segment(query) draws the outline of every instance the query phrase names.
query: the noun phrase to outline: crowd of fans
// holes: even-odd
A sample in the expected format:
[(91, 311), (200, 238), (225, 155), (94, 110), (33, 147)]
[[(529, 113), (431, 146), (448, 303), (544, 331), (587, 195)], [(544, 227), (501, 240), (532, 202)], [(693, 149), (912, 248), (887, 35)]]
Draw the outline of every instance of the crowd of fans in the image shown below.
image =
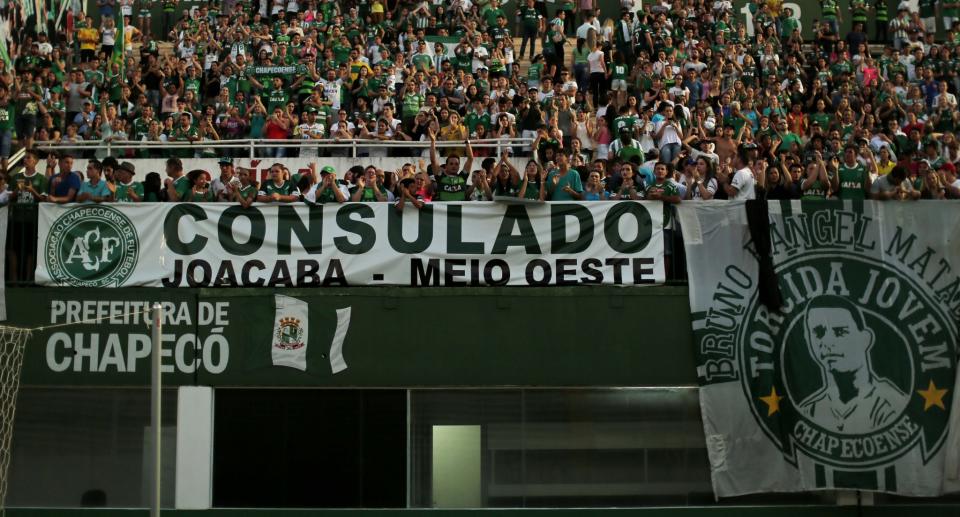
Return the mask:
[[(596, 0), (523, 0), (506, 12), (496, 0), (215, 0), (185, 4), (176, 0), (98, 0), (96, 12), (67, 11), (61, 26), (38, 32), (29, 24), (14, 24), (9, 48), (13, 63), (0, 82), (0, 170), (16, 144), (31, 150), (2, 192), (14, 202), (192, 201), (291, 202), (396, 201), (400, 207), (434, 201), (488, 200), (500, 195), (540, 200), (652, 199), (664, 201), (767, 198), (939, 199), (960, 197), (957, 89), (960, 85), (960, 1), (919, 0), (918, 5), (871, 0), (821, 0), (812, 37), (802, 38), (799, 21), (781, 0), (748, 2), (750, 28), (728, 0), (659, 0), (634, 9), (633, 0), (621, 0), (621, 11), (599, 13)], [(278, 145), (268, 149), (277, 162), (264, 182), (223, 158), (220, 173), (195, 170), (184, 174), (180, 158), (224, 156), (210, 145), (220, 139), (350, 139), (430, 142), (422, 154), (394, 172), (362, 165), (340, 172), (323, 165), (326, 147)], [(75, 151), (73, 155), (89, 158), (85, 181), (72, 169), (71, 152), (51, 153), (47, 144), (82, 140), (168, 142), (194, 145), (176, 148)], [(169, 158), (164, 176), (153, 170), (137, 183), (132, 159), (145, 156)], [(285, 171), (282, 158), (294, 155), (316, 157), (317, 170), (301, 177)], [(409, 156), (411, 151), (370, 146), (365, 156)], [(472, 140), (511, 139), (504, 146), (472, 146)], [(6, 20), (19, 20), (16, 1), (0, 12)], [(514, 156), (532, 156), (519, 171)], [(841, 31), (849, 14), (853, 28)]]

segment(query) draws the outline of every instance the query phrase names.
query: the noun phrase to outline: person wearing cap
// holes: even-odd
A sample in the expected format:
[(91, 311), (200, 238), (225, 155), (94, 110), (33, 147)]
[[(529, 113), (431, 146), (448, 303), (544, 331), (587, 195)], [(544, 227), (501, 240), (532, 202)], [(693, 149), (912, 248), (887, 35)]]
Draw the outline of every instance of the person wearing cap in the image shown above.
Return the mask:
[(95, 119), (97, 114), (94, 108), (93, 102), (88, 99), (88, 100), (83, 101), (81, 112), (76, 114), (72, 122), (74, 124), (78, 127), (78, 133), (87, 133), (92, 127), (93, 122)]
[(235, 174), (233, 159), (229, 157), (222, 157), (218, 159), (218, 164), (220, 171), (220, 175), (212, 180), (211, 185), (211, 190), (213, 194), (218, 201), (225, 201), (229, 200), (228, 186), (233, 186), (235, 187), (239, 185), (239, 180)]
[(115, 170), (114, 174), (116, 181), (107, 185), (110, 189), (116, 202), (142, 202), (144, 195), (144, 187), (142, 183), (133, 181), (135, 173), (135, 166), (130, 162), (126, 161), (119, 164)]
[(313, 184), (310, 189), (304, 196), (305, 201), (309, 203), (321, 204), (328, 203), (342, 203), (346, 201), (348, 195), (337, 181), (336, 172), (334, 168), (330, 165), (322, 167), (320, 174), (320, 178), (319, 182)]

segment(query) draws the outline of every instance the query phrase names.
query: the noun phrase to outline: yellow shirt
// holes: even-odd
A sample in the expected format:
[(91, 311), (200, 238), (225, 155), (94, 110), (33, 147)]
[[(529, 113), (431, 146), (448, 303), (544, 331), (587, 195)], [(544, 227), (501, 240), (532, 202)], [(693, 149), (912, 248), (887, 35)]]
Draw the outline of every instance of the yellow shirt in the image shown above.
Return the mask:
[(371, 13), (384, 13), (384, 7), (382, 3), (378, 1), (376, 1), (372, 4), (371, 9)]
[(95, 28), (84, 28), (78, 30), (78, 38), (80, 42), (80, 46), (81, 50), (95, 50), (99, 39), (99, 31)]
[(885, 175), (892, 171), (892, 170), (898, 163), (891, 161), (886, 165), (884, 165), (879, 161), (876, 162), (878, 171), (878, 175), (881, 176)]
[[(449, 125), (440, 129), (439, 139), (443, 141), (464, 141), (467, 137), (467, 130), (465, 126), (461, 124), (457, 126)], [(443, 156), (454, 156), (461, 157), (465, 155), (464, 148), (452, 148), (448, 147), (440, 149)]]
[(360, 69), (365, 68), (368, 70), (368, 78), (373, 77), (373, 71), (371, 67), (365, 62), (361, 60), (358, 60), (349, 64), (351, 81), (355, 81), (359, 77)]
[(776, 17), (780, 17), (780, 13), (783, 4), (783, 0), (767, 0), (767, 4), (769, 7), (771, 14)]
[(132, 26), (126, 26), (123, 32), (124, 40), (124, 50), (132, 50), (132, 44), (135, 33), (139, 33), (138, 29)]

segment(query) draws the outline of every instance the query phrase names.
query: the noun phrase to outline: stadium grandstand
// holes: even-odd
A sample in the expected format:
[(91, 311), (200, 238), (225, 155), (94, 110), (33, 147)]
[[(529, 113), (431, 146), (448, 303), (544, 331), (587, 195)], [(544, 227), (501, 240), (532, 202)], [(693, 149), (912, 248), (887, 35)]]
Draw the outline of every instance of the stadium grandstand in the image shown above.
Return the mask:
[(0, 517), (399, 515), (428, 509), (453, 517), (476, 514), (827, 516), (960, 515), (960, 399), (955, 399), (960, 351), (960, 105), (960, 0), (0, 0), (0, 351)]

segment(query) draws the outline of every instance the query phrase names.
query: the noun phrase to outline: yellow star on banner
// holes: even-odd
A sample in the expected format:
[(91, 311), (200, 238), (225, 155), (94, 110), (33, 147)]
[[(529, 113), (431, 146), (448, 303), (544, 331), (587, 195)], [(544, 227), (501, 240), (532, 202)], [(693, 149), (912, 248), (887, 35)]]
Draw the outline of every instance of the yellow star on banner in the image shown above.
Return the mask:
[(779, 406), (780, 402), (784, 397), (778, 395), (774, 386), (771, 390), (771, 394), (767, 396), (763, 397), (759, 397), (759, 399), (768, 405), (768, 417), (779, 411)]
[(924, 398), (924, 411), (927, 411), (931, 407), (936, 406), (944, 410), (946, 409), (943, 400), (943, 398), (949, 390), (945, 388), (938, 389), (935, 385), (932, 379), (930, 379), (928, 388), (925, 390), (916, 390)]

